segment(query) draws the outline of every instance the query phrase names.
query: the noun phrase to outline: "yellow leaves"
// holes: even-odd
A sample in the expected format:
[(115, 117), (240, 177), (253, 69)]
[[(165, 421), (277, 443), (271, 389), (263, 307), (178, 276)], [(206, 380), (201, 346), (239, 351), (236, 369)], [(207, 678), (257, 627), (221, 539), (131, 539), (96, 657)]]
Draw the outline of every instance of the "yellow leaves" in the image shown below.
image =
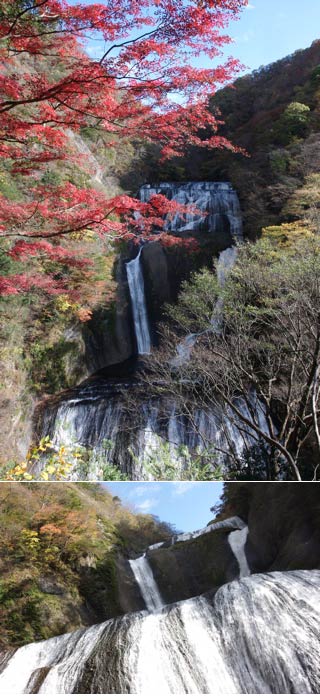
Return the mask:
[(74, 302), (71, 301), (67, 294), (61, 294), (56, 297), (55, 301), (55, 305), (57, 310), (62, 313), (65, 313), (70, 311), (75, 312), (77, 308), (78, 305)]
[[(2, 477), (5, 481), (28, 481), (35, 480), (46, 481), (53, 480), (58, 481), (67, 479), (71, 470), (75, 468), (79, 463), (83, 463), (83, 456), (80, 449), (62, 445), (56, 451), (50, 438), (47, 436), (40, 440), (38, 445), (29, 450), (26, 460), (7, 469)], [(45, 463), (39, 472), (38, 460), (46, 456)]]
[(35, 530), (22, 529), (21, 534), (25, 536), (30, 539), (38, 539), (38, 532)]
[(20, 481), (25, 480), (29, 481), (35, 478), (27, 470), (27, 463), (23, 461), (23, 463), (16, 465), (13, 467), (8, 469), (4, 476), (2, 478), (7, 481)]
[(76, 231), (72, 233), (71, 232), (70, 238), (71, 240), (80, 241), (78, 240), (85, 241), (91, 241), (96, 238), (96, 234), (93, 230), (88, 228), (89, 229), (84, 229), (81, 231)]
[(266, 227), (262, 229), (262, 241), (265, 240), (274, 247), (274, 253), (275, 257), (281, 256), (281, 250), (285, 248), (290, 252), (296, 253), (297, 247), (307, 239), (312, 238), (314, 234), (304, 221), (300, 221), (302, 220), (289, 223), (284, 223), (280, 225)]
[(31, 555), (35, 554), (39, 548), (40, 542), (39, 536), (37, 531), (25, 528), (21, 532), (21, 544), (22, 548), (27, 550)]
[(51, 466), (48, 466), (47, 469), (47, 473), (50, 474), (54, 474), (55, 470), (55, 468), (52, 464)]
[(81, 322), (85, 322), (91, 319), (92, 313), (92, 309), (88, 306), (81, 306), (79, 303), (71, 301), (67, 295), (59, 295), (55, 300), (55, 306), (58, 312), (67, 315), (71, 314), (77, 317)]

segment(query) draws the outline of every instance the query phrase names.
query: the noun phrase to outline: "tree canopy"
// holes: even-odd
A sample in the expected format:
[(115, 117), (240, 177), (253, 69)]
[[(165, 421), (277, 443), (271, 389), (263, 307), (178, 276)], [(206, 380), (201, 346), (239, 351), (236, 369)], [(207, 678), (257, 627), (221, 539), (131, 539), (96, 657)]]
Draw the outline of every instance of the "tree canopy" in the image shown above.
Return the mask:
[[(320, 337), (319, 296), (320, 250), (317, 230), (308, 229), (304, 221), (265, 230), (262, 238), (254, 244), (246, 243), (239, 248), (237, 262), (228, 277), (224, 288), (220, 287), (214, 271), (202, 270), (183, 285), (178, 304), (168, 309), (171, 319), (170, 327), (164, 330), (165, 343), (159, 357), (151, 358), (150, 365), (170, 383), (170, 391), (181, 399), (181, 412), (186, 400), (202, 407), (225, 406), (231, 421), (248, 440), (248, 453), (240, 456), (231, 450), (230, 455), (236, 477), (280, 479), (286, 478), (299, 480), (316, 476), (320, 458), (319, 408), (320, 404)], [(199, 333), (188, 361), (172, 370), (170, 362), (178, 342), (189, 333)], [(219, 327), (211, 319), (219, 313)], [(263, 421), (260, 413), (263, 406)]]
[[(162, 159), (183, 153), (187, 143), (209, 148), (233, 148), (229, 141), (217, 134), (219, 119), (207, 109), (208, 98), (219, 85), (232, 80), (239, 67), (238, 62), (232, 58), (213, 68), (195, 68), (192, 59), (204, 53), (214, 60), (230, 39), (224, 32), (230, 18), (236, 17), (248, 0), (138, 0), (106, 0), (103, 4), (70, 3), (65, 0), (0, 0), (0, 58), (3, 70), (0, 80), (0, 153), (9, 173), (24, 176), (25, 197), (20, 202), (4, 196), (0, 198), (0, 236), (9, 240), (7, 254), (17, 259), (40, 255), (67, 265), (86, 266), (89, 262), (60, 244), (61, 239), (90, 230), (104, 239), (151, 234), (155, 226), (161, 229), (163, 214), (174, 210), (174, 205), (158, 194), (145, 205), (125, 194), (109, 197), (92, 187), (80, 187), (70, 182), (59, 185), (39, 176), (50, 169), (51, 164), (66, 160), (76, 163), (79, 155), (72, 151), (68, 134), (89, 127), (97, 132), (107, 148), (125, 140), (158, 143)], [(64, 286), (49, 273), (36, 275), (18, 273), (1, 278), (0, 293), (13, 294), (37, 287), (54, 294), (60, 294)], [(99, 59), (91, 59), (85, 49), (88, 43), (102, 40), (104, 48)]]

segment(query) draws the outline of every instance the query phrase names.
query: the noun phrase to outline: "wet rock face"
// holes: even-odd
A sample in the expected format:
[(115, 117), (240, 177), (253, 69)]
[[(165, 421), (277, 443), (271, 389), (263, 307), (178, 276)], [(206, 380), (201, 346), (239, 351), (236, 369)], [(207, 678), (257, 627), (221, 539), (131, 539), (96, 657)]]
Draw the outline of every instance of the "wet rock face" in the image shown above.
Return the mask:
[(263, 497), (260, 489), (254, 492), (248, 519), (250, 536), (249, 540), (255, 552), (257, 570), (278, 570), (320, 568), (320, 528), (319, 505), (320, 490), (317, 484), (287, 484), (279, 485), (278, 490), (274, 488), (275, 484), (269, 484)]
[[(235, 485), (236, 490), (241, 491), (241, 498), (235, 507), (238, 514), (248, 522), (249, 530), (247, 549), (249, 563), (254, 572), (320, 568), (320, 488), (317, 483), (279, 483), (257, 484), (251, 484)], [(241, 513), (241, 502), (243, 509)]]
[[(244, 549), (249, 569), (253, 574), (274, 571), (286, 571), (320, 569), (320, 511), (319, 507), (320, 487), (315, 484), (304, 483), (300, 484), (260, 484), (235, 484), (234, 488), (240, 496), (234, 506), (236, 513), (248, 523), (248, 533)], [(171, 603), (201, 594), (210, 589), (217, 588), (239, 576), (239, 569), (228, 540), (228, 531), (219, 531), (215, 530), (185, 541), (167, 542), (157, 548), (149, 548), (147, 555), (160, 591), (166, 603)], [(220, 522), (232, 523), (233, 518)]]
[(172, 285), (169, 276), (169, 268), (167, 256), (163, 247), (159, 242), (154, 241), (144, 246), (142, 253), (142, 263), (148, 312), (153, 324), (161, 318), (161, 311), (164, 304), (173, 301)]
[(177, 543), (170, 547), (148, 550), (148, 557), (159, 589), (166, 603), (170, 603), (196, 596), (233, 580), (238, 576), (238, 566), (235, 558), (228, 543), (228, 533), (215, 531), (201, 536), (196, 539)]
[[(242, 238), (242, 221), (240, 207), (236, 192), (228, 182), (190, 182), (188, 183), (163, 183), (157, 186), (146, 185), (140, 189), (140, 199), (146, 203), (153, 194), (160, 193), (181, 204), (196, 207), (197, 213), (165, 219), (164, 228), (168, 233), (177, 237), (177, 242), (181, 244), (181, 238), (186, 239), (194, 238), (197, 242), (197, 251), (192, 254), (180, 245), (164, 248), (157, 240), (145, 243), (142, 251), (141, 259), (148, 317), (152, 342), (156, 344), (156, 324), (162, 317), (164, 304), (176, 301), (182, 281), (188, 278), (192, 272), (206, 265), (212, 265), (212, 258), (232, 245), (233, 239)], [(124, 257), (120, 255), (117, 262), (115, 272), (117, 291), (114, 307), (97, 309), (84, 329), (85, 354), (88, 371), (92, 373), (105, 367), (122, 362), (137, 352), (137, 346), (133, 324), (133, 316)], [(138, 253), (137, 247), (133, 246), (128, 251), (129, 260), (134, 259)]]
[(83, 331), (85, 346), (86, 365), (90, 374), (105, 367), (125, 361), (135, 353), (135, 341), (132, 323), (131, 312), (126, 274), (122, 258), (120, 257), (117, 262), (115, 274), (117, 285), (117, 290), (115, 304), (111, 307), (101, 308), (94, 311), (92, 318), (85, 326)]
[(200, 233), (205, 232), (214, 237), (216, 233), (225, 228), (227, 222), (232, 236), (242, 238), (242, 220), (238, 197), (230, 182), (196, 181), (186, 182), (164, 182), (156, 184), (146, 184), (141, 187), (139, 193), (141, 201), (147, 202), (155, 195), (163, 195), (168, 199), (189, 209), (181, 213), (169, 214), (164, 217), (164, 229), (169, 232), (181, 234)]
[[(157, 344), (157, 324), (163, 317), (164, 304), (176, 302), (183, 281), (190, 277), (191, 273), (205, 266), (212, 265), (213, 258), (232, 244), (232, 237), (227, 227), (212, 234), (199, 233), (183, 234), (184, 239), (193, 236), (198, 242), (198, 251), (192, 254), (180, 247), (173, 249), (165, 249), (157, 240), (144, 245), (141, 256), (150, 333), (153, 344)], [(83, 327), (85, 365), (89, 374), (107, 367), (124, 362), (136, 354), (137, 350), (124, 258), (120, 255), (116, 270), (117, 290), (115, 303), (112, 307), (100, 308), (94, 311), (91, 320)], [(137, 254), (137, 248), (131, 252), (133, 259)]]
[(145, 606), (128, 561), (125, 557), (119, 554), (116, 563), (117, 592), (120, 609), (125, 613), (143, 610)]

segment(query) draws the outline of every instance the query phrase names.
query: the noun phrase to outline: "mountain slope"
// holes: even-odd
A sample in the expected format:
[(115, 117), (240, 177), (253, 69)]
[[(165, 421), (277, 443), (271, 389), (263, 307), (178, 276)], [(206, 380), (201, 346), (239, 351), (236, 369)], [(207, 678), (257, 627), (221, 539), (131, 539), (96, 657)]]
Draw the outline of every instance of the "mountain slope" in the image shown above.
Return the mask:
[(4, 647), (15, 646), (71, 631), (83, 625), (94, 624), (125, 612), (141, 609), (142, 605), (136, 590), (132, 585), (125, 563), (129, 557), (141, 552), (149, 545), (171, 535), (172, 529), (152, 516), (137, 514), (122, 506), (120, 501), (100, 485), (84, 484), (53, 485), (37, 484), (17, 484), (2, 484), (0, 499), (0, 519), (2, 534), (0, 553), (1, 640)]

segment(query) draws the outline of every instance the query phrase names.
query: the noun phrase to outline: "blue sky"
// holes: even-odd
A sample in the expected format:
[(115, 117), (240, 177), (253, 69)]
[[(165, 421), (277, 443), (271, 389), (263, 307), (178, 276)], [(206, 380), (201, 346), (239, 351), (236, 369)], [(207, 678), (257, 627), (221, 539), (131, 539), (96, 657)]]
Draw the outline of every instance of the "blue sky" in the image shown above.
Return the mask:
[(229, 33), (235, 41), (232, 47), (228, 47), (227, 52), (232, 54), (248, 67), (245, 72), (255, 69), (284, 57), (292, 53), (296, 50), (308, 47), (315, 39), (320, 38), (320, 0), (250, 0), (248, 7), (242, 13), (240, 20), (229, 25)]
[(156, 514), (160, 519), (175, 525), (178, 530), (184, 531), (191, 531), (205, 526), (213, 516), (209, 509), (219, 501), (223, 486), (222, 482), (192, 482), (182, 481), (180, 482), (106, 482), (105, 485), (112, 494), (120, 497), (124, 505), (130, 505), (136, 512)]
[[(246, 73), (284, 57), (292, 53), (296, 50), (308, 47), (315, 39), (320, 38), (320, 0), (249, 0), (248, 7), (242, 11), (240, 20), (232, 22), (226, 32), (234, 39), (234, 44), (227, 46), (225, 50), (225, 57), (231, 55), (240, 60), (247, 68), (242, 72)], [(87, 48), (89, 54), (94, 57), (100, 56), (103, 48), (103, 43), (91, 42)], [(196, 64), (206, 67), (214, 65), (207, 59), (198, 59)], [(87, 5), (92, 0), (85, 0)], [(77, 0), (71, 0), (72, 4)]]

